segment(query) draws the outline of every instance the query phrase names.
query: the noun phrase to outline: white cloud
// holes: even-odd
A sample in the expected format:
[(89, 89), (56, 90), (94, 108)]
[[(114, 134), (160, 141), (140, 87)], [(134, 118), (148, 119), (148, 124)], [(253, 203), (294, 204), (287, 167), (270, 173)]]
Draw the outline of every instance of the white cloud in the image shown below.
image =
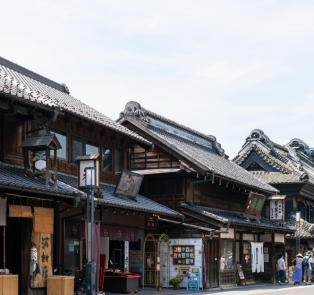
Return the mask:
[(0, 55), (58, 82), (65, 82), (73, 95), (115, 119), (128, 100), (137, 100), (145, 107), (204, 133), (215, 135), (229, 155), (235, 155), (246, 137), (253, 128), (261, 128), (275, 141), (284, 144), (294, 137), (300, 137), (314, 147), (311, 134), (313, 127), (313, 94), (314, 59), (312, 53), (314, 49), (314, 3), (305, 1), (275, 0), (256, 1), (244, 0), (235, 1), (185, 0), (102, 0), (78, 1), (45, 0), (21, 1), (5, 1), (2, 7), (2, 24), (9, 24), (0, 33), (1, 46)]

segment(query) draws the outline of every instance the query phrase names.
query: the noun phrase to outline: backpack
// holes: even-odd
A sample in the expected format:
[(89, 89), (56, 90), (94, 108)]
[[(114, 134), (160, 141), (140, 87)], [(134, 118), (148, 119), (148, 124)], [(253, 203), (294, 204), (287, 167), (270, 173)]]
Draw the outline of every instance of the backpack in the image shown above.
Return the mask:
[(309, 262), (308, 264), (309, 256), (308, 258), (304, 258), (302, 264), (302, 265), (304, 269), (308, 269), (309, 267)]

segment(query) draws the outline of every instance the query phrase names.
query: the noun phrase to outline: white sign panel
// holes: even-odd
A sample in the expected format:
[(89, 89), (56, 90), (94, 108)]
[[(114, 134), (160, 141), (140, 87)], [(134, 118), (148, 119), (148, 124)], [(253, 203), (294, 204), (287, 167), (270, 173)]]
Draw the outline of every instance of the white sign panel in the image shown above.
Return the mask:
[(284, 220), (284, 200), (280, 200), (274, 199), (275, 200), (270, 200), (270, 220)]

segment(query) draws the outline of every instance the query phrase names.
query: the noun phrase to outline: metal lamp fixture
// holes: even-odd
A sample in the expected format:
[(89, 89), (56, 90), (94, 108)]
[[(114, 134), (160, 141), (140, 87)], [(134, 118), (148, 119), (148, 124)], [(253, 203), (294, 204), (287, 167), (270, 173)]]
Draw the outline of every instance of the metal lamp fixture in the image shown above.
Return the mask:
[(85, 188), (89, 188), (93, 189), (96, 188), (96, 168), (94, 167), (87, 167), (84, 169), (85, 173)]

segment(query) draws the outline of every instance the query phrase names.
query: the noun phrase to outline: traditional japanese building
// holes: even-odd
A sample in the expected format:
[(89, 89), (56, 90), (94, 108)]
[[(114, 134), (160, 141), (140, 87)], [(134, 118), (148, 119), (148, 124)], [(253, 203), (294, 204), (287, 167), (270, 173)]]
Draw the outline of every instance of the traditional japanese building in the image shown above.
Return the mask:
[[(295, 228), (295, 211), (301, 211), (301, 251), (305, 253), (307, 249), (313, 249), (314, 243), (314, 238), (312, 226), (314, 219), (314, 149), (310, 148), (305, 142), (299, 139), (295, 138), (285, 145), (281, 145), (272, 141), (261, 129), (254, 129), (246, 139), (244, 144), (238, 154), (233, 160), (237, 164), (244, 168), (258, 178), (279, 190), (279, 194), (285, 196), (285, 210), (284, 215), (286, 224)], [(289, 257), (288, 261), (290, 265), (296, 254), (295, 247), (295, 235), (289, 235), (287, 238), (287, 252)], [(269, 206), (265, 205), (264, 215), (269, 217)]]
[[(15, 288), (19, 287), (19, 294), (28, 295), (32, 294), (43, 295), (47, 293), (47, 277), (52, 276), (53, 264), (59, 275), (66, 275), (70, 270), (74, 272), (83, 268), (83, 261), (86, 257), (85, 226), (87, 197), (86, 192), (78, 188), (78, 166), (75, 161), (78, 156), (88, 156), (101, 159), (99, 175), (100, 187), (95, 193), (96, 206), (95, 213), (96, 228), (95, 243), (100, 245), (96, 256), (96, 269), (99, 270), (99, 255), (107, 255), (106, 263), (101, 269), (113, 268), (128, 272), (131, 251), (142, 252), (146, 231), (157, 230), (157, 222), (146, 223), (147, 216), (155, 220), (156, 216), (173, 219), (181, 223), (183, 216), (178, 212), (138, 194), (133, 199), (123, 196), (118, 197), (114, 193), (121, 171), (129, 169), (129, 148), (135, 144), (147, 150), (151, 149), (151, 143), (139, 135), (112, 120), (71, 95), (66, 85), (55, 82), (0, 57), (0, 225), (3, 232), (0, 236), (0, 269), (8, 268), (11, 274), (17, 275)], [(36, 250), (41, 273), (30, 274), (30, 254)], [(141, 261), (134, 265), (137, 272), (141, 272)], [(111, 266), (110, 261), (116, 263)]]
[[(153, 143), (153, 149), (148, 151), (137, 145), (130, 148), (130, 169), (137, 173), (145, 175), (140, 192), (144, 196), (184, 214), (186, 223), (203, 227), (194, 229), (184, 228), (169, 218), (161, 221), (159, 226), (172, 238), (181, 240), (201, 238), (204, 245), (204, 258), (206, 262), (206, 269), (203, 274), (206, 288), (222, 286), (229, 286), (237, 284), (237, 260), (242, 266), (247, 283), (254, 283), (258, 281), (273, 281), (275, 276), (275, 254), (280, 251), (285, 253), (285, 238), (287, 233), (294, 233), (289, 227), (272, 222), (260, 216), (266, 197), (277, 194), (278, 190), (231, 161), (214, 136), (204, 134), (155, 113), (142, 107), (139, 103), (132, 101), (127, 103), (117, 122), (140, 135), (144, 138)], [(265, 259), (263, 272), (257, 274), (254, 265), (256, 259), (251, 248), (254, 242), (264, 243)], [(183, 263), (180, 251), (176, 253), (178, 247), (174, 247), (173, 257), (171, 261), (175, 271), (178, 264)], [(251, 204), (253, 213), (248, 214)], [(207, 232), (203, 229), (209, 228), (213, 232)]]

